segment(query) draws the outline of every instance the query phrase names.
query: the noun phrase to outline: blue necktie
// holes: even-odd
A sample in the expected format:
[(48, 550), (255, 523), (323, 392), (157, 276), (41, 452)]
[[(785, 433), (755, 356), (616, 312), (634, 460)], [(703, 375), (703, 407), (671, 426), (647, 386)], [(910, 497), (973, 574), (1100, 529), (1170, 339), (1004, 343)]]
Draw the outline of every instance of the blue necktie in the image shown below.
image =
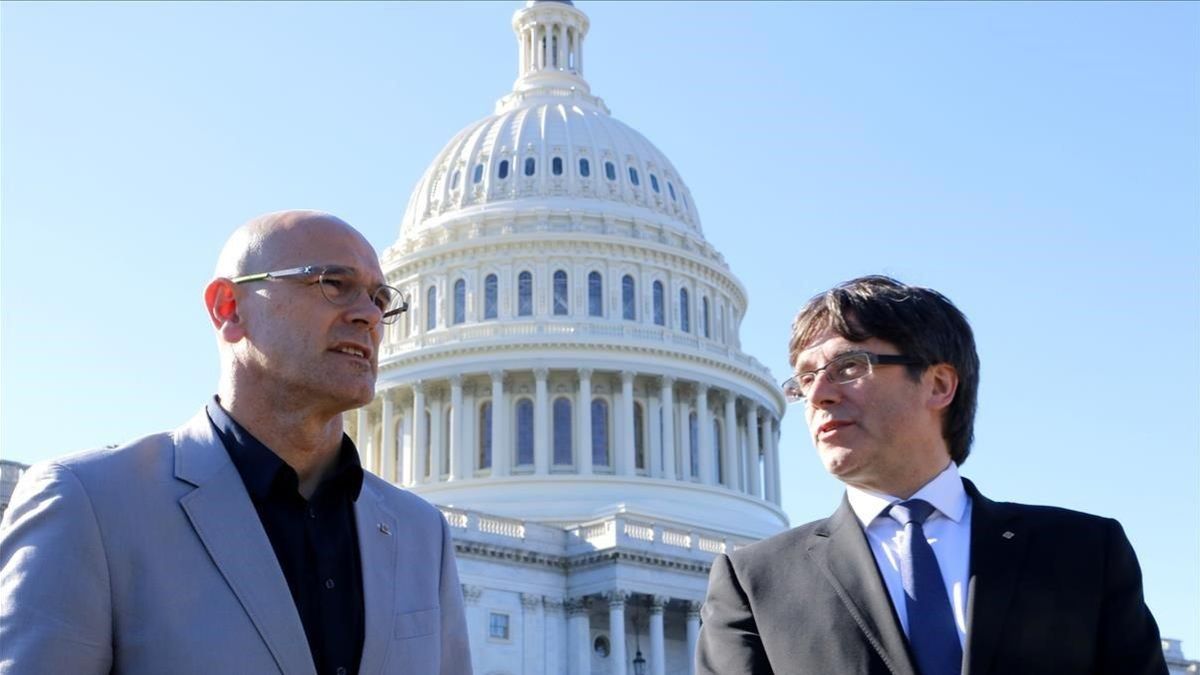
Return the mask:
[(915, 657), (919, 675), (959, 675), (962, 667), (962, 651), (954, 618), (936, 557), (924, 534), (923, 523), (934, 512), (934, 506), (923, 500), (917, 499), (891, 505), (888, 514), (903, 525), (905, 534), (900, 553), (900, 568), (907, 612), (909, 642)]

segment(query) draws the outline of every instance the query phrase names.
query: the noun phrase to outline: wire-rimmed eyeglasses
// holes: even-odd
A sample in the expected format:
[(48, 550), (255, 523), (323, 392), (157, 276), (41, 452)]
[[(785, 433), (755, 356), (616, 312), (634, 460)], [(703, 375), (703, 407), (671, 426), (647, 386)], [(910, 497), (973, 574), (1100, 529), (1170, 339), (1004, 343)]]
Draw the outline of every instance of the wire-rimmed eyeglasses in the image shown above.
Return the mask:
[[(317, 284), (324, 298), (335, 306), (347, 306), (352, 304), (368, 289), (356, 277), (353, 269), (337, 265), (318, 266), (310, 265), (290, 269), (246, 275), (235, 277), (229, 280), (234, 284), (239, 284), (267, 280), (315, 278), (313, 282)], [(369, 292), (371, 301), (382, 313), (380, 321), (385, 324), (394, 323), (409, 306), (408, 300), (401, 291), (389, 285), (380, 285)]]
[(871, 375), (874, 365), (919, 365), (924, 362), (919, 359), (902, 355), (882, 355), (864, 351), (843, 354), (833, 359), (824, 366), (814, 370), (802, 372), (782, 383), (782, 388), (786, 399), (789, 403), (801, 401), (807, 398), (822, 372), (832, 382), (838, 384), (847, 384)]

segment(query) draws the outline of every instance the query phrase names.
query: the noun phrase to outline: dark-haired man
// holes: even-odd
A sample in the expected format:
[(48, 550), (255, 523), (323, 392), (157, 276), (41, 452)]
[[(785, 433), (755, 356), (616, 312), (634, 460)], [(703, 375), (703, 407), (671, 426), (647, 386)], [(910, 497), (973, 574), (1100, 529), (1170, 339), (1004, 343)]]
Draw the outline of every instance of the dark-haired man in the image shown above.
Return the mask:
[(835, 514), (714, 559), (697, 654), (699, 674), (784, 673), (928, 675), (979, 675), (1166, 674), (1157, 626), (1143, 600), (1140, 570), (1133, 550), (1117, 521), (1056, 508), (993, 502), (957, 474), (971, 447), (980, 367), (971, 329), (964, 315), (942, 294), (877, 275), (851, 280), (811, 299), (794, 321), (788, 353), (795, 375), (783, 384), (788, 401), (801, 403), (822, 463), (848, 490)]

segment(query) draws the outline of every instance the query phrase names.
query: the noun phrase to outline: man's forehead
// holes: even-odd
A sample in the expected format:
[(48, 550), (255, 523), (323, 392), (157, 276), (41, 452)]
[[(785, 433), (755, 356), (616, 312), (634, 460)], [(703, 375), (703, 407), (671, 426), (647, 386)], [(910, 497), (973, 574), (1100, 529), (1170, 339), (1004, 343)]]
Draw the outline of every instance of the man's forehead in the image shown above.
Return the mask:
[(826, 329), (813, 337), (804, 349), (799, 352), (795, 365), (797, 373), (812, 370), (844, 354), (865, 351), (875, 351), (886, 350), (890, 343), (873, 337), (863, 341), (852, 341), (830, 329)]

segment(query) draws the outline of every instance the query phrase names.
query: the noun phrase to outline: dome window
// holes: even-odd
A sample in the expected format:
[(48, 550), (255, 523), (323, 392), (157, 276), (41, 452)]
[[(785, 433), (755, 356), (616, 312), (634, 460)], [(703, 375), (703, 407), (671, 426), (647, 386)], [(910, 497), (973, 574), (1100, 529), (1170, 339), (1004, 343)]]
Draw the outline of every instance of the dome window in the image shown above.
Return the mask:
[(625, 274), (622, 279), (622, 297), (623, 319), (628, 320), (636, 320), (636, 303), (635, 282), (631, 275)]
[(436, 329), (437, 325), (437, 290), (436, 286), (431, 286), (427, 289), (426, 302), (426, 330), (430, 331)]
[(590, 176), (590, 161), (586, 158), (580, 158), (579, 163), (579, 172), (580, 176), (586, 178)]
[(674, 187), (672, 182), (668, 181), (668, 191), (672, 200), (675, 201), (676, 199), (676, 195)]
[(531, 316), (533, 313), (532, 292), (533, 286), (532, 274), (528, 271), (523, 271), (518, 276), (518, 316)]
[(681, 288), (679, 293), (680, 315), (680, 329), (686, 333), (690, 332), (690, 322), (689, 295), (687, 289)]
[(458, 279), (453, 286), (453, 323), (457, 325), (465, 322), (466, 290), (466, 284), (464, 279)]
[(475, 166), (473, 173), (473, 183), (477, 184), (481, 182), (483, 175), (484, 167), (482, 163), (480, 163)]
[(639, 186), (640, 184), (639, 178), (637, 170), (633, 167), (628, 167), (629, 175), (631, 183), (635, 186)]
[(605, 174), (607, 179), (611, 181), (616, 181), (616, 173), (614, 164), (609, 161), (605, 161)]
[(665, 300), (664, 287), (661, 281), (656, 280), (653, 284), (653, 320), (656, 325), (665, 326)]
[(563, 172), (563, 162), (561, 157), (554, 157), (552, 160), (552, 174), (556, 176), (561, 176)]
[(532, 465), (534, 461), (534, 406), (533, 401), (527, 398), (523, 398), (516, 405), (517, 451), (517, 465)]
[(656, 194), (661, 192), (658, 180), (656, 176), (652, 172), (649, 176), (652, 189)]
[(568, 274), (563, 270), (557, 270), (553, 276), (553, 315), (565, 316), (569, 313)]
[(609, 411), (607, 401), (601, 398), (596, 398), (591, 402), (592, 442), (592, 462), (594, 467), (605, 468), (611, 468), (611, 463), (609, 449)]
[(492, 433), (492, 416), (493, 410), (491, 401), (486, 401), (479, 407), (479, 427), (478, 469), (483, 470), (490, 469), (492, 465), (492, 447), (491, 443)]
[(450, 184), (450, 189), (453, 190), (457, 189), (459, 181), (460, 175), (460, 171), (456, 169), (451, 175)]
[(507, 178), (509, 174), (509, 167), (510, 169), (509, 161), (506, 159), (500, 162), (498, 168), (498, 178), (502, 180)]
[(484, 288), (484, 319), (497, 319), (498, 291), (498, 279), (496, 274), (490, 274), (485, 277)]
[(536, 169), (536, 163), (534, 158), (530, 157), (531, 158), (526, 158), (524, 165), (524, 176), (534, 176)]
[(594, 271), (589, 273), (588, 278), (588, 310), (589, 316), (599, 317), (603, 316), (603, 285), (601, 273)]
[(553, 425), (552, 430), (553, 452), (553, 464), (557, 466), (569, 466), (573, 465), (572, 430), (572, 406), (570, 400), (564, 397), (558, 397), (553, 404)]

